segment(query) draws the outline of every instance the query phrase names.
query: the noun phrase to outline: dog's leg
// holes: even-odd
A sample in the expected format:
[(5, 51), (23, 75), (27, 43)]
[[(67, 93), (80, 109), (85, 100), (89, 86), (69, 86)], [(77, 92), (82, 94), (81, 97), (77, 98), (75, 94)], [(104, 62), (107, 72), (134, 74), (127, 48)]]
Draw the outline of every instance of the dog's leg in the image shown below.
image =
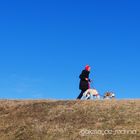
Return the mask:
[(88, 100), (87, 99), (88, 90), (86, 90), (83, 94), (83, 95), (82, 99), (84, 100)]
[(89, 100), (91, 96), (90, 97), (90, 93), (89, 91), (86, 95), (86, 99)]
[(98, 94), (96, 97), (96, 99), (100, 99), (100, 95)]

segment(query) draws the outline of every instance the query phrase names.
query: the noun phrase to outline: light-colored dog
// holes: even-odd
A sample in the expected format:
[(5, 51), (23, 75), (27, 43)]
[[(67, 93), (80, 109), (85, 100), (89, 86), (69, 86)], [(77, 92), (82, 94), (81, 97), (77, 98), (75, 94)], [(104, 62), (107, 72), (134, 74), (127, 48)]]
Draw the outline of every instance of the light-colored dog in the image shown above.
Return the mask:
[(85, 91), (83, 95), (84, 99), (90, 99), (94, 97), (97, 99), (101, 99), (100, 98), (98, 91), (95, 89), (89, 89)]

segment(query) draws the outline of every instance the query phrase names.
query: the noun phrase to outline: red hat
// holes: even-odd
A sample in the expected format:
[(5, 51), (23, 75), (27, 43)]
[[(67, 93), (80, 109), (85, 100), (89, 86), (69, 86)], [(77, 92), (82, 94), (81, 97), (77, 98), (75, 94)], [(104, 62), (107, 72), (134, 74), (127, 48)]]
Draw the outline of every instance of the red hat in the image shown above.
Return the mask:
[(85, 66), (85, 70), (87, 70), (91, 67), (88, 65), (87, 65)]

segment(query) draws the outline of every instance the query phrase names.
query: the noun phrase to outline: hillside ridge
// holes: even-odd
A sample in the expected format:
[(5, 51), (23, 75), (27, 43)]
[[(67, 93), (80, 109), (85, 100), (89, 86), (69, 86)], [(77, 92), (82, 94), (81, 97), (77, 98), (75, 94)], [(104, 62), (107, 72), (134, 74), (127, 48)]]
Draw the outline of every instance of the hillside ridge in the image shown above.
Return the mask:
[(140, 139), (140, 100), (101, 100), (93, 101), (71, 100), (0, 100), (0, 140), (61, 140), (106, 140), (136, 140)]

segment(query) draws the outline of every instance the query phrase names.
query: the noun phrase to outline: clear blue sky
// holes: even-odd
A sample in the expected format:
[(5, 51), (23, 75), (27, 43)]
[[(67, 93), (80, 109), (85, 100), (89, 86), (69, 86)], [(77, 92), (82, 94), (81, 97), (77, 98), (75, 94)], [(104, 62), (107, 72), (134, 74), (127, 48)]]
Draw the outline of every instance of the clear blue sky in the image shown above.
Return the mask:
[(0, 98), (26, 98), (75, 99), (79, 93), (79, 75), (86, 64), (90, 64), (92, 68), (90, 78), (94, 81), (91, 86), (95, 87), (102, 95), (106, 91), (110, 90), (115, 92), (118, 98), (140, 98), (140, 7), (140, 0), (56, 0), (1, 0), (0, 3)]

